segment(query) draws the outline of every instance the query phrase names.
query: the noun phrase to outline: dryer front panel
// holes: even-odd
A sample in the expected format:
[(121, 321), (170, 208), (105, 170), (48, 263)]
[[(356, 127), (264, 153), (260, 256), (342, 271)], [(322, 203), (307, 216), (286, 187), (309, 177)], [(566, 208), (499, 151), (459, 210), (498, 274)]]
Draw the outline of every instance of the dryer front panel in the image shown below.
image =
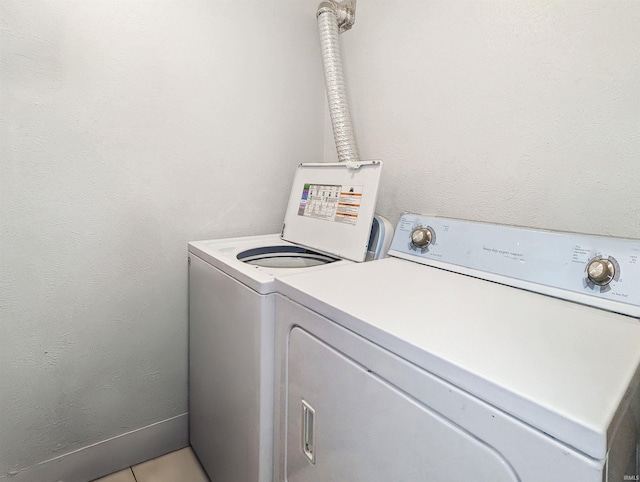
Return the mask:
[(275, 349), (274, 481), (346, 481), (387, 482), (391, 480), (413, 481), (472, 480), (482, 482), (511, 481), (527, 482), (604, 481), (604, 460), (594, 460), (420, 367), (398, 356), (391, 351), (366, 339), (365, 326), (357, 333), (281, 295), (276, 295)]
[(509, 465), (496, 451), (401, 391), (377, 375), (300, 328), (294, 328), (290, 335), (288, 369), (287, 460), (287, 480), (304, 482), (336, 480), (386, 481), (397, 480), (407, 481), (474, 480), (498, 482), (515, 482), (519, 480)]

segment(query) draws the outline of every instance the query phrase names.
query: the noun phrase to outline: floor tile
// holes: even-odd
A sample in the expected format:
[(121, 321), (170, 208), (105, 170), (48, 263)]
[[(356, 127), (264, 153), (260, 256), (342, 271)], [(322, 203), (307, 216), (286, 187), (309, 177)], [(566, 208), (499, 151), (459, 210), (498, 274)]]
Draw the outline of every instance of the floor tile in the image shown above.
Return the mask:
[(127, 468), (127, 469), (120, 471), (99, 479), (98, 479), (93, 482), (136, 482), (133, 474), (131, 468)]
[(136, 482), (210, 482), (190, 446), (182, 449), (148, 461), (132, 467)]

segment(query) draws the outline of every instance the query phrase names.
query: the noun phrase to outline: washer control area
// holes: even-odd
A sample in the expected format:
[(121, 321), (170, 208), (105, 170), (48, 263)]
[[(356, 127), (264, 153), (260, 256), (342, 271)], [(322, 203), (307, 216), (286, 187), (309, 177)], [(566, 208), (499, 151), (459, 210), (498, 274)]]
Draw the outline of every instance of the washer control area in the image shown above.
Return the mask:
[[(516, 286), (525, 289), (555, 296), (555, 290), (569, 291), (577, 295), (571, 300), (634, 316), (640, 316), (640, 241), (636, 240), (581, 234), (540, 230), (502, 225), (495, 225), (412, 214), (404, 214), (399, 223), (391, 248), (395, 256), (437, 267)], [(616, 303), (615, 308), (602, 301)]]

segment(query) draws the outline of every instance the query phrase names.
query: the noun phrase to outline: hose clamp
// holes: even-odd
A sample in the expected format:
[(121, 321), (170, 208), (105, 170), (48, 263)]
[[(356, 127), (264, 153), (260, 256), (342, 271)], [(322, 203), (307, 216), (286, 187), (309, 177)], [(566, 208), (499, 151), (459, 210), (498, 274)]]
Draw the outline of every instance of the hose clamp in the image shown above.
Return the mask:
[(319, 4), (316, 14), (317, 17), (324, 13), (332, 13), (336, 17), (338, 25), (339, 33), (342, 33), (351, 28), (355, 21), (356, 0), (347, 0), (343, 3), (340, 3), (334, 0), (325, 0)]

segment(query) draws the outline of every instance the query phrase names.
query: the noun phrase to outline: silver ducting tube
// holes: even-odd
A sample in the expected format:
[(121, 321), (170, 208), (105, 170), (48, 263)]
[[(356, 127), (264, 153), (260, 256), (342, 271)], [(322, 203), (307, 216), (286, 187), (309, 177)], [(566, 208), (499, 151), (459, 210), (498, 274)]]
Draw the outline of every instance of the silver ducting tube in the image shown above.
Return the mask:
[(348, 21), (354, 22), (346, 17), (353, 12), (338, 10), (342, 5), (327, 1), (320, 4), (317, 11), (317, 17), (325, 82), (330, 114), (335, 142), (339, 161), (353, 164), (359, 162), (359, 157), (353, 129), (342, 65), (341, 52), (338, 36), (341, 28), (345, 30), (351, 26), (344, 23)]

